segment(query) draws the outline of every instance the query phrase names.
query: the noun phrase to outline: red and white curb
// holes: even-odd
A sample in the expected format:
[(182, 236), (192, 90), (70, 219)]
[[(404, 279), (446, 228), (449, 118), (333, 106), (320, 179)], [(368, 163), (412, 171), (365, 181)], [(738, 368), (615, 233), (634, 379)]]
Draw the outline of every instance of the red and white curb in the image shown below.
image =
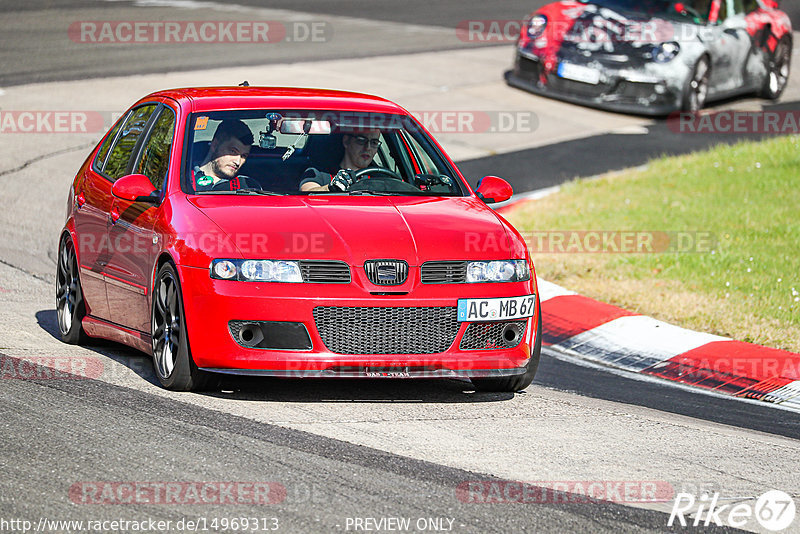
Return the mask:
[(800, 354), (779, 350), (685, 329), (582, 296), (538, 278), (543, 324), (543, 346), (556, 355), (602, 366), (664, 379), (726, 395), (771, 403), (785, 409), (800, 413)]

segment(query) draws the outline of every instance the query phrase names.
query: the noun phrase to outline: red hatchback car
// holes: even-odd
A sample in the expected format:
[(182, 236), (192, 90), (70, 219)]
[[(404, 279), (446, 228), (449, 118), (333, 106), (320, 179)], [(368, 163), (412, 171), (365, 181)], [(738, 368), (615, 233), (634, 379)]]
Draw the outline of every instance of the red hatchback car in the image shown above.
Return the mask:
[(513, 227), (486, 205), (510, 198), (511, 186), (497, 177), (485, 177), (474, 192), (439, 145), (405, 109), (383, 98), (348, 92), (282, 88), (226, 87), (181, 89), (151, 93), (131, 107), (90, 154), (70, 187), (66, 222), (59, 243), (56, 292), (58, 322), (64, 342), (81, 343), (88, 336), (115, 340), (153, 355), (156, 377), (168, 389), (193, 390), (210, 387), (219, 373), (287, 377), (469, 377), (478, 389), (513, 392), (529, 386), (539, 365), (541, 321), (535, 273), (524, 240)]

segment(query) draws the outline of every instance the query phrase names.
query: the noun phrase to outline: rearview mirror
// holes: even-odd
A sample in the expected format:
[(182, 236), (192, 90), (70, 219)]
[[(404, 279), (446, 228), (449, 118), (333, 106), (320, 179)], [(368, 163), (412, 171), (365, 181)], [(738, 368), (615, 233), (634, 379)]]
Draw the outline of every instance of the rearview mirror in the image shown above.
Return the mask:
[(317, 134), (331, 134), (331, 125), (329, 121), (306, 119), (285, 119), (281, 121), (280, 128), (280, 132), (284, 134), (308, 134), (312, 135)]
[(140, 174), (130, 174), (122, 177), (115, 181), (111, 191), (113, 196), (121, 199), (136, 202), (144, 202), (156, 205), (159, 201), (158, 191), (154, 187), (147, 176)]
[(487, 204), (502, 202), (507, 200), (512, 197), (513, 191), (511, 185), (503, 179), (495, 176), (486, 176), (479, 181), (476, 191), (476, 195)]

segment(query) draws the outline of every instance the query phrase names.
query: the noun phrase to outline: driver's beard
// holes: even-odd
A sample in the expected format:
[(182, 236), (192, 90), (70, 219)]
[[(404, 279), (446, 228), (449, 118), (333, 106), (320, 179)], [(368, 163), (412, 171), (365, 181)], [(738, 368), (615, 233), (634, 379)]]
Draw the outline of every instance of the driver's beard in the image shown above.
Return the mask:
[(235, 173), (232, 174), (226, 171), (226, 169), (219, 164), (219, 159), (212, 160), (212, 170), (217, 177), (224, 179), (231, 179), (235, 177)]

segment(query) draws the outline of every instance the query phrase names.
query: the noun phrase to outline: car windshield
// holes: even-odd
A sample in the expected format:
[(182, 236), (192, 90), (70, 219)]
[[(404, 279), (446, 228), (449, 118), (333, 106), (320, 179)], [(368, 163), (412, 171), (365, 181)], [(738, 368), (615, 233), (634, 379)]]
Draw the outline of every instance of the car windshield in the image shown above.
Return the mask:
[(593, 0), (583, 2), (615, 11), (640, 15), (650, 18), (651, 17), (670, 18), (690, 22), (704, 23), (708, 21), (712, 0), (686, 0), (682, 1), (666, 0)]
[[(406, 115), (312, 110), (238, 110), (234, 111), (195, 113), (189, 117), (189, 140), (184, 161), (183, 190), (188, 193), (221, 195), (248, 194), (314, 195), (318, 194), (375, 195), (464, 196), (467, 191), (456, 172), (428, 136), (411, 117)], [(350, 169), (353, 183), (344, 188), (326, 187), (341, 168)]]

